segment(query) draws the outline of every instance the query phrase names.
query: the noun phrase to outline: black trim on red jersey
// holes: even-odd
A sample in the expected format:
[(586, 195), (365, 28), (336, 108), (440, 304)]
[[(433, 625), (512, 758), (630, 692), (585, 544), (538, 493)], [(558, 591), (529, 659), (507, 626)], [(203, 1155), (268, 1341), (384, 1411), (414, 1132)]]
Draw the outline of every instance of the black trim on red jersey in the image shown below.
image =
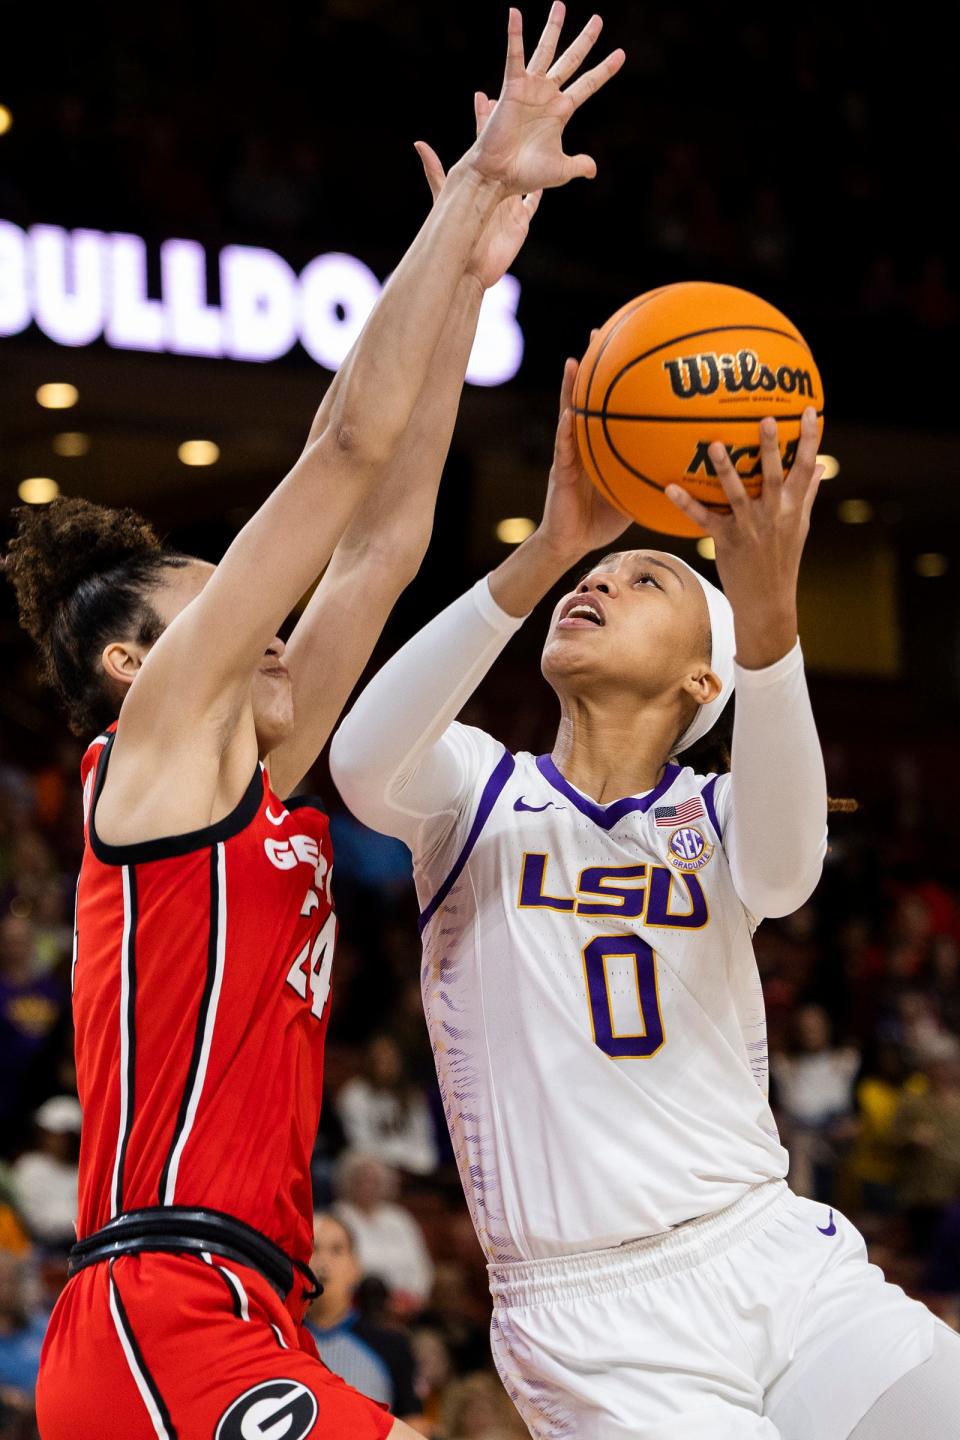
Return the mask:
[(127, 1001), (126, 1014), (120, 1018), (127, 1031), (126, 1108), (123, 1133), (118, 1142), (119, 1149), (116, 1165), (114, 1204), (117, 1212), (123, 1211), (123, 1193), (125, 1158), (133, 1123), (135, 1099), (136, 1053), (136, 946), (138, 915), (138, 897), (136, 871), (134, 867), (126, 867), (128, 871), (129, 895), (129, 909), (127, 941), (121, 962), (127, 972)]
[(143, 1380), (150, 1392), (168, 1436), (170, 1440), (178, 1440), (177, 1432), (173, 1424), (170, 1413), (157, 1384), (147, 1365), (124, 1306), (118, 1285), (113, 1273), (115, 1262), (111, 1262), (109, 1277), (112, 1288), (118, 1315), (132, 1353)]
[(322, 797), (311, 795), (298, 795), (291, 797), (283, 802), (285, 808), (291, 811), (300, 808), (313, 808), (326, 815), (326, 809)]
[(209, 1010), (216, 977), (218, 952), (220, 894), (217, 845), (210, 848), (210, 882), (207, 970), (197, 1018), (193, 1048), (170, 1148), (161, 1173), (157, 1202), (163, 1206), (169, 1172), (180, 1137), (187, 1123), (188, 1111), (200, 1064)]
[(111, 733), (98, 762), (96, 781), (89, 814), (88, 837), (92, 851), (98, 860), (109, 865), (133, 865), (186, 855), (230, 839), (247, 827), (256, 816), (263, 798), (264, 781), (259, 762), (243, 796), (233, 811), (215, 824), (182, 834), (123, 845), (109, 845), (97, 836), (95, 821), (96, 807), (105, 781), (110, 754), (116, 735)]

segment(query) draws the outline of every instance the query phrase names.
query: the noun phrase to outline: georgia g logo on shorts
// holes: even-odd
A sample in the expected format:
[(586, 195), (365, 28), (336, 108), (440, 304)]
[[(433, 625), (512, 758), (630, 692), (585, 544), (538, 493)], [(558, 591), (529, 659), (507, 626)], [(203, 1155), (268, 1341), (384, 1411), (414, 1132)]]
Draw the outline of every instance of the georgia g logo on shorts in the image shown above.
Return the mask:
[(305, 1384), (291, 1379), (278, 1378), (250, 1387), (234, 1400), (220, 1418), (213, 1440), (304, 1440), (312, 1428), (318, 1413), (317, 1399)]

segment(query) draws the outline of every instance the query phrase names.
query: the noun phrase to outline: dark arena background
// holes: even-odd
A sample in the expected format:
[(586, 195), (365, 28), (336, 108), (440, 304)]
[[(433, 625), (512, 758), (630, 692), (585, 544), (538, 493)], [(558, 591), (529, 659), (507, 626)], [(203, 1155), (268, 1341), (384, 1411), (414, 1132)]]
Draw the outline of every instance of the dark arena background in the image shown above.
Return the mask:
[[(799, 1192), (840, 1206), (857, 1221), (887, 1275), (960, 1327), (960, 516), (960, 426), (956, 406), (960, 281), (945, 212), (960, 158), (953, 55), (923, 15), (861, 4), (790, 7), (651, 6), (609, 0), (604, 44), (626, 47), (626, 70), (572, 127), (570, 147), (596, 156), (599, 178), (545, 195), (526, 248), (487, 308), (422, 572), (398, 605), (371, 668), (527, 534), (543, 500), (562, 364), (621, 303), (649, 288), (689, 277), (742, 285), (784, 309), (808, 338), (825, 381), (828, 472), (817, 503), (801, 579), (801, 633), (832, 794), (857, 805), (832, 817), (829, 855), (818, 892), (796, 915), (762, 924), (755, 941), (768, 1005), (773, 1100)], [(0, 487), (4, 511), (64, 495), (138, 508), (179, 548), (215, 560), (298, 455), (319, 399), (426, 210), (429, 196), (412, 141), (426, 138), (449, 164), (470, 142), (474, 88), (498, 89), (506, 6), (418, 0), (331, 0), (263, 6), (173, 2), (164, 6), (4, 7), (0, 76)], [(397, 1247), (372, 1223), (357, 1304), (372, 1324), (401, 1335), (391, 1382), (425, 1436), (481, 1440), (524, 1434), (489, 1361), (485, 1272), (451, 1157), (420, 1002), (416, 908), (405, 847), (367, 831), (345, 813), (322, 762), (309, 782), (333, 815), (339, 929), (324, 1112), (313, 1163), (316, 1204), (400, 1205), (412, 1238)], [(82, 842), (77, 742), (43, 687), (5, 585), (0, 603), (4, 679), (0, 712), (0, 1438), (34, 1436), (32, 1395), (45, 1320), (65, 1281), (78, 1136), (69, 995), (73, 895)], [(468, 715), (511, 747), (550, 748), (555, 701), (535, 670), (546, 605), (497, 662)], [(689, 541), (660, 541), (711, 575), (712, 558)], [(547, 7), (523, 7), (530, 35)]]

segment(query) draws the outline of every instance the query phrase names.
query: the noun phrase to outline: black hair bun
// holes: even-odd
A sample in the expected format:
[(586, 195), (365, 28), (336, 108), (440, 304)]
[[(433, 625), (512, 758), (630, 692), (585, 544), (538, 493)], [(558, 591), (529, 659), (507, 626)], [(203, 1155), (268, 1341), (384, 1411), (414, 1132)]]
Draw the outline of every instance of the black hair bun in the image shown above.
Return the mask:
[(21, 625), (37, 643), (43, 644), (61, 606), (67, 602), (86, 578), (107, 572), (132, 557), (160, 551), (160, 541), (151, 525), (131, 509), (112, 509), (78, 498), (58, 498), (45, 507), (25, 506), (13, 510), (15, 532), (3, 562), (5, 572), (16, 592)]

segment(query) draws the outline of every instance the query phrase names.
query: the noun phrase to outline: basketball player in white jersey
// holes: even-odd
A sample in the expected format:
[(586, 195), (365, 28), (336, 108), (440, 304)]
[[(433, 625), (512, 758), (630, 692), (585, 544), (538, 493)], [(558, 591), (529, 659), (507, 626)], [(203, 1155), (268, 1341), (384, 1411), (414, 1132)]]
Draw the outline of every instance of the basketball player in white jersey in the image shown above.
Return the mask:
[[(358, 818), (410, 845), (422, 911), (424, 999), (448, 1121), (471, 1213), (488, 1262), (493, 1299), (492, 1346), (501, 1375), (533, 1435), (548, 1440), (945, 1440), (960, 1428), (960, 1340), (868, 1263), (862, 1237), (840, 1213), (794, 1195), (784, 1181), (788, 1163), (768, 1103), (764, 1004), (750, 937), (761, 918), (793, 912), (816, 887), (826, 846), (826, 782), (797, 639), (796, 582), (818, 478), (816, 414), (806, 411), (795, 467), (783, 478), (775, 422), (761, 423), (763, 494), (749, 500), (722, 446), (710, 453), (732, 508), (727, 517), (706, 510), (673, 486), (670, 497), (713, 536), (725, 595), (670, 553), (635, 549), (605, 554), (554, 609), (541, 665), (561, 704), (561, 722), (552, 755), (509, 754), (495, 738), (454, 719), (527, 613), (583, 554), (610, 547), (627, 525), (592, 489), (578, 463), (569, 410), (576, 364), (568, 361), (544, 519), (536, 533), (403, 648), (369, 685), (333, 740), (333, 777)], [(700, 775), (674, 758), (709, 730), (737, 685), (731, 774)]]

